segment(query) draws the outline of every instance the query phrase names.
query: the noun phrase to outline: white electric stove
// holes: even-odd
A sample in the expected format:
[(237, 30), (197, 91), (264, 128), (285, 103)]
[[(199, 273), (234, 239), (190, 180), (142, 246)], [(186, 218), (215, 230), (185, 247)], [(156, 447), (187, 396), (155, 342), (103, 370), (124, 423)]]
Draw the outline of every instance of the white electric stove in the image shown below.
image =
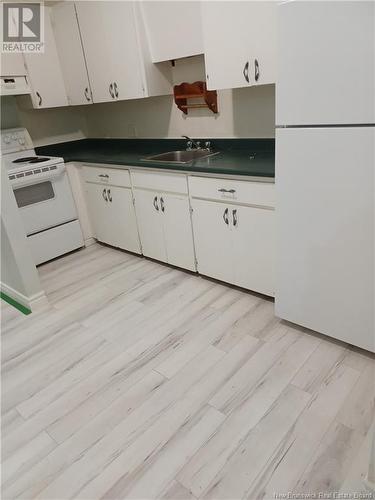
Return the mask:
[(1, 130), (2, 160), (2, 167), (7, 170), (9, 180), (17, 202), (36, 265), (40, 264), (78, 248), (84, 245), (81, 228), (78, 220), (76, 208), (67, 175), (63, 158), (42, 156), (36, 155), (30, 136), (25, 128)]

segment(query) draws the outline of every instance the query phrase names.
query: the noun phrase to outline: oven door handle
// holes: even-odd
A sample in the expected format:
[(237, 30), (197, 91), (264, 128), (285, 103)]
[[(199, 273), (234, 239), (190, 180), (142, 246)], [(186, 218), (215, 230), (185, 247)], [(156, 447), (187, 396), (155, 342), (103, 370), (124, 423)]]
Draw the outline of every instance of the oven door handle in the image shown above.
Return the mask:
[(58, 177), (62, 177), (65, 173), (65, 167), (61, 167), (53, 171), (49, 171), (45, 176), (44, 173), (40, 174), (34, 174), (27, 176), (20, 177), (10, 181), (11, 185), (13, 189), (17, 187), (30, 185), (37, 184), (44, 182), (54, 182)]

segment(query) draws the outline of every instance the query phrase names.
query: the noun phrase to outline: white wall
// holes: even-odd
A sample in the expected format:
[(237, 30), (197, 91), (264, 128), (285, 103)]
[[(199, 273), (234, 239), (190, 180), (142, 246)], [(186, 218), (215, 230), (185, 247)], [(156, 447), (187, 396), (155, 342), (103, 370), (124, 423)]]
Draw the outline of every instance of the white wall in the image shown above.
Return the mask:
[(87, 137), (87, 125), (84, 107), (68, 107), (45, 109), (27, 109), (20, 104), (25, 98), (17, 98), (13, 96), (1, 96), (1, 128), (26, 127), (30, 134), (35, 146), (39, 146), (52, 143), (68, 141)]
[[(256, 137), (273, 138), (275, 134), (275, 85), (218, 91), (218, 102), (219, 114), (213, 114), (209, 109), (202, 109), (190, 110), (188, 115), (183, 114), (174, 103), (172, 95), (112, 103), (104, 103), (86, 107), (86, 113), (89, 137), (141, 137), (145, 138), (174, 137), (179, 137), (184, 134), (199, 138), (212, 137)], [(173, 69), (173, 79), (175, 84), (200, 80), (204, 80), (205, 76), (204, 62), (203, 55), (176, 61), (176, 65)]]
[[(178, 137), (185, 135), (199, 138), (218, 137), (273, 138), (275, 133), (275, 85), (268, 85), (256, 87), (218, 91), (218, 115), (207, 109), (190, 110), (188, 115), (183, 114), (174, 103), (172, 95), (141, 99), (83, 106), (46, 109), (26, 109), (20, 106), (21, 99), (10, 96), (1, 98), (2, 110), (1, 115), (3, 128), (22, 126), (27, 128), (36, 146), (88, 137), (130, 137), (155, 138)], [(190, 58), (177, 60), (173, 73), (174, 84), (204, 80), (205, 69), (203, 55)]]

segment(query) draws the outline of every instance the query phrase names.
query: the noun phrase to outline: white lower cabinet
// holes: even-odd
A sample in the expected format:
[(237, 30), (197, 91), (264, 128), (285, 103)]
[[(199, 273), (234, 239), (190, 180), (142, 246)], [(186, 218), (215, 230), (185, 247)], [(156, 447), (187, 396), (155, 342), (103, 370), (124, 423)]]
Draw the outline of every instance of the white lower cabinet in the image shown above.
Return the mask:
[(229, 223), (229, 208), (225, 205), (219, 202), (192, 199), (194, 239), (198, 271), (203, 274), (225, 282), (234, 283), (234, 274), (232, 258), (232, 238), (231, 229)]
[(103, 184), (86, 183), (86, 197), (91, 221), (96, 239), (104, 243), (136, 253), (141, 253), (131, 189), (126, 187), (121, 187)]
[(138, 171), (133, 170), (131, 174), (137, 220), (143, 255), (192, 271), (196, 271), (193, 237), (187, 179), (186, 175), (180, 174)]
[(235, 215), (237, 219), (236, 226), (232, 228), (233, 242), (234, 283), (238, 286), (250, 289), (269, 296), (274, 296), (275, 254), (275, 214), (274, 210), (263, 208), (240, 206), (233, 206), (229, 208), (236, 211)]
[[(202, 178), (191, 178), (190, 186), (192, 197), (194, 239), (198, 273), (205, 275), (251, 290), (274, 297), (275, 225), (275, 215), (272, 198), (275, 185), (240, 181), (220, 181), (216, 179)], [(246, 192), (250, 193), (247, 200), (242, 199), (243, 204), (230, 202), (241, 196)], [(207, 195), (206, 199), (194, 198), (198, 193)], [(230, 189), (224, 188), (217, 189), (218, 184), (226, 187), (226, 183), (230, 183)], [(223, 190), (228, 198), (228, 202), (221, 199)], [(255, 195), (253, 200), (251, 194)]]
[(177, 266), (194, 271), (196, 271), (192, 229), (189, 200), (187, 196), (178, 194), (163, 194), (163, 205), (164, 209), (163, 216), (163, 223), (165, 243), (167, 251), (168, 263)]
[(153, 171), (118, 169), (83, 165), (83, 176), (86, 187), (86, 199), (95, 237), (100, 241), (127, 250), (179, 267), (200, 273), (207, 276), (270, 296), (274, 296), (275, 231), (274, 183), (190, 176), (172, 173), (161, 173)]
[(195, 271), (195, 260), (190, 211), (188, 195), (161, 192), (135, 188), (134, 191), (137, 219), (143, 254), (149, 257), (189, 270)]
[(134, 189), (137, 223), (142, 246), (142, 253), (146, 256), (165, 262), (167, 262), (167, 258), (166, 247), (164, 237), (162, 213), (161, 211), (157, 193), (151, 191), (139, 189)]

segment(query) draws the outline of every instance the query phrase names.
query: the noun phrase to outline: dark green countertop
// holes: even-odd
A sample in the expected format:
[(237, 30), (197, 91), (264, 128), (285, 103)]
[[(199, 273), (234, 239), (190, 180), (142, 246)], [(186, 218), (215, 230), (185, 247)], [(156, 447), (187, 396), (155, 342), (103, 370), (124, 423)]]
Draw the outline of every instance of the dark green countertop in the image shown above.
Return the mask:
[(182, 150), (186, 148), (186, 140), (182, 139), (83, 139), (50, 145), (36, 148), (36, 153), (42, 155), (63, 157), (66, 162), (72, 161), (132, 166), (193, 172), (199, 172), (230, 175), (274, 178), (275, 172), (275, 146), (274, 139), (210, 139), (213, 152), (219, 152), (219, 154), (204, 159), (196, 160), (188, 164), (182, 165), (167, 163), (162, 164), (142, 161), (142, 158), (152, 155), (177, 150)]

